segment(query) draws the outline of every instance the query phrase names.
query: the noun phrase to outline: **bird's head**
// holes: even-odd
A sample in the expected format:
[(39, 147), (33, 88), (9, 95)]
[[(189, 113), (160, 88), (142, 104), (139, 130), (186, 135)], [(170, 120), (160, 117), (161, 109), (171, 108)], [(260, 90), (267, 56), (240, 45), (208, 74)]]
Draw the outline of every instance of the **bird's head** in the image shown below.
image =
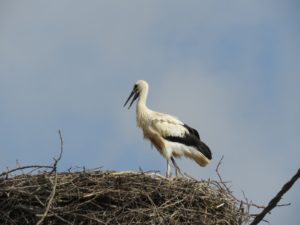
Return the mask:
[(141, 93), (146, 92), (144, 91), (148, 90), (148, 84), (147, 82), (143, 80), (138, 80), (140, 81), (137, 81), (134, 85), (132, 90), (129, 96), (124, 105), (124, 107), (125, 107), (127, 103), (128, 103), (131, 98), (132, 98), (132, 99), (129, 105), (128, 109), (130, 108), (136, 99), (140, 97)]

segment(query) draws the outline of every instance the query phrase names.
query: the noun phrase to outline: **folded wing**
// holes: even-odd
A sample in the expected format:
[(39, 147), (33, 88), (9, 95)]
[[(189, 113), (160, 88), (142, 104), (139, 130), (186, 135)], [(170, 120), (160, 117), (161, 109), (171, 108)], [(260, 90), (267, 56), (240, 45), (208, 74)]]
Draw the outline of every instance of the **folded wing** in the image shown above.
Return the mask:
[(187, 146), (193, 147), (197, 150), (201, 152), (207, 159), (211, 160), (212, 156), (211, 152), (209, 148), (205, 143), (201, 141), (199, 134), (197, 130), (185, 124), (176, 118), (172, 116), (165, 114), (158, 113), (155, 117), (155, 118), (152, 122), (152, 127), (165, 139), (172, 142), (175, 142), (183, 144)]

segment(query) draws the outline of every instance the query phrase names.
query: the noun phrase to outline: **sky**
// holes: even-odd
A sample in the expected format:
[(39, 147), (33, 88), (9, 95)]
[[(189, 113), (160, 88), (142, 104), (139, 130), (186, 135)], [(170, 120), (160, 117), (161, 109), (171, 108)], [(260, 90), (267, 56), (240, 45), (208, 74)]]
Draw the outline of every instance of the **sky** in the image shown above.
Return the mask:
[[(236, 0), (220, 1), (161, 1), (153, 0), (97, 1), (59, 0), (47, 1), (19, 1), (1, 0), (0, 8), (0, 169), (15, 168), (17, 160), (20, 165), (51, 164), (54, 157), (58, 155), (60, 146), (58, 130), (62, 131), (64, 142), (64, 153), (59, 165), (61, 171), (78, 167), (94, 168), (101, 167), (106, 170), (129, 170), (160, 171), (165, 174), (166, 162), (155, 149), (151, 149), (149, 142), (143, 140), (142, 132), (136, 128), (135, 109), (128, 110), (122, 107), (136, 81), (142, 79), (149, 82), (148, 108), (171, 114), (198, 130), (202, 139), (213, 151), (213, 160), (209, 166), (202, 168), (189, 159), (178, 159), (181, 170), (199, 179), (218, 179), (215, 169), (220, 159), (224, 156), (220, 170), (223, 179), (229, 181), (235, 196), (242, 198), (244, 192), (247, 198), (260, 205), (265, 205), (296, 172), (299, 167), (300, 153), (298, 142), (300, 138), (300, 89), (300, 50), (299, 1), (293, 0), (240, 1)], [(265, 218), (273, 225), (297, 225), (300, 219), (300, 181), (283, 197), (282, 203), (292, 202), (292, 206), (276, 208)]]

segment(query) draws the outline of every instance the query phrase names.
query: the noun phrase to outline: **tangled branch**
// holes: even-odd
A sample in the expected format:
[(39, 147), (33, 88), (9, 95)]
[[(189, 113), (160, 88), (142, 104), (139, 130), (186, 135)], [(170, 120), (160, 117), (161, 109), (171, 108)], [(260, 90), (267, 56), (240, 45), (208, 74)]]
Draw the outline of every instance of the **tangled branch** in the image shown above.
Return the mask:
[(74, 172), (70, 171), (62, 173), (57, 173), (57, 166), (63, 151), (63, 140), (60, 131), (61, 149), (59, 156), (55, 159), (50, 172), (42, 172), (34, 175), (24, 174), (3, 180), (0, 184), (0, 224), (128, 224), (188, 224), (211, 225), (215, 224), (224, 225), (239, 225), (249, 220), (249, 215), (240, 207), (238, 202), (224, 185), (217, 181), (201, 181), (186, 178), (176, 179), (168, 179), (154, 172), (129, 172), (123, 171), (119, 172), (98, 170)]
[(170, 180), (156, 173), (140, 172), (86, 171), (82, 172), (48, 173), (44, 173), (31, 176), (22, 175), (5, 181), (5, 183), (0, 183), (0, 216), (0, 224), (27, 224), (23, 222), (28, 220), (28, 224), (144, 224), (188, 224), (211, 225), (215, 224), (226, 225), (239, 225), (247, 219), (248, 215), (240, 209), (238, 204), (217, 181), (197, 181), (189, 179), (178, 179)]

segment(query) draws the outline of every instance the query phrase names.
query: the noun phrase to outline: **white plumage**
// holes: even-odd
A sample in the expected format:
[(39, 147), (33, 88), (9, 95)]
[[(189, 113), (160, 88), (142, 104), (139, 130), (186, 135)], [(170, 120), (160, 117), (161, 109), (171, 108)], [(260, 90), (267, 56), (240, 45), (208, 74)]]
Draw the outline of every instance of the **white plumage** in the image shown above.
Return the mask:
[(154, 146), (167, 161), (167, 169), (166, 176), (170, 177), (170, 165), (169, 161), (171, 160), (175, 168), (176, 176), (180, 170), (174, 158), (184, 156), (194, 160), (196, 162), (201, 166), (205, 166), (211, 161), (211, 152), (207, 145), (201, 141), (198, 132), (194, 129), (185, 124), (173, 116), (153, 111), (148, 108), (146, 104), (148, 93), (148, 82), (139, 79), (135, 84), (131, 93), (124, 105), (125, 106), (132, 97), (132, 100), (128, 108), (129, 109), (135, 100), (138, 99), (136, 107), (136, 116), (137, 126), (143, 130), (144, 137), (150, 140), (152, 145)]

